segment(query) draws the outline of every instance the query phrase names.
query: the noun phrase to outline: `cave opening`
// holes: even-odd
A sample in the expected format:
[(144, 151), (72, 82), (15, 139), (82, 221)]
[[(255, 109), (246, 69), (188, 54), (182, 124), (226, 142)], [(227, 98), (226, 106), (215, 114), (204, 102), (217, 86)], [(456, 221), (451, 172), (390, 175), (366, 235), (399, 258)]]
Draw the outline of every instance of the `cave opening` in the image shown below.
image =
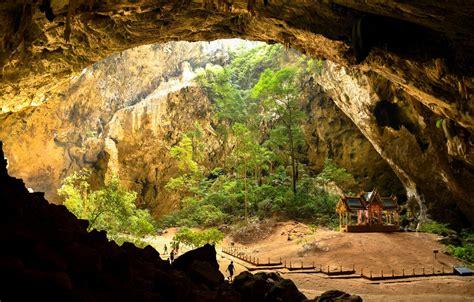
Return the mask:
[[(281, 45), (235, 39), (206, 42), (174, 42), (144, 46), (118, 53), (84, 69), (59, 91), (49, 96), (48, 104), (21, 112), (22, 122), (11, 126), (31, 144), (50, 151), (43, 154), (33, 148), (18, 158), (11, 174), (20, 176), (36, 191), (45, 191), (47, 199), (55, 203), (65, 203), (79, 218), (92, 220), (97, 224), (114, 217), (102, 218), (91, 210), (104, 208), (102, 196), (117, 188), (126, 196), (118, 202), (121, 206), (138, 208), (121, 218), (125, 226), (115, 233), (128, 233), (127, 227), (134, 229), (141, 210), (147, 210), (165, 227), (198, 226), (217, 227), (221, 224), (235, 223), (244, 218), (267, 219), (274, 215), (307, 220), (325, 213), (321, 219), (324, 225), (334, 220), (335, 197), (324, 197), (325, 191), (309, 192), (327, 182), (340, 181), (330, 193), (368, 191), (376, 187), (386, 194), (404, 195), (403, 186), (390, 168), (324, 90), (318, 80), (326, 65), (325, 61), (309, 58), (293, 49), (286, 49)], [(309, 196), (299, 196), (294, 209), (291, 202), (279, 204), (275, 201), (286, 195), (290, 199), (298, 193), (299, 186), (308, 193), (327, 200), (319, 201)], [(40, 135), (30, 137), (23, 125), (46, 115), (46, 121), (37, 126)], [(97, 203), (84, 215), (83, 200), (76, 196), (89, 196), (89, 201)], [(376, 164), (368, 168), (364, 157), (373, 157)], [(31, 161), (31, 157), (42, 158), (26, 167), (20, 163)], [(234, 191), (224, 191), (234, 181)], [(130, 237), (119, 235), (116, 239), (120, 242)], [(106, 210), (117, 214), (123, 211), (111, 208)], [(321, 174), (325, 168), (335, 175)], [(294, 120), (290, 125), (286, 119), (292, 115)], [(297, 141), (293, 146), (288, 146), (293, 138)], [(254, 160), (251, 167), (242, 164)], [(303, 207), (314, 207), (305, 213)], [(314, 206), (320, 202), (325, 209)], [(144, 221), (145, 228), (152, 228)]]
[[(403, 187), (393, 172), (349, 119), (326, 94), (318, 80), (326, 65), (323, 60), (312, 59), (282, 45), (233, 39), (208, 42), (174, 42), (144, 46), (119, 53), (84, 69), (59, 91), (49, 96), (47, 103), (10, 116), (11, 127), (31, 146), (26, 154), (16, 153), (15, 165), (9, 172), (22, 177), (36, 191), (44, 191), (51, 202), (63, 204), (79, 218), (89, 220), (88, 231), (106, 230), (108, 238), (121, 244), (131, 242), (139, 246), (151, 245), (166, 257), (170, 257), (170, 250), (180, 242), (192, 248), (205, 243), (192, 241), (209, 235), (207, 242), (221, 241), (226, 227), (235, 238), (246, 242), (260, 228), (291, 219), (307, 223), (311, 222), (326, 226), (335, 225), (334, 209), (338, 191), (367, 191), (377, 187), (388, 194), (403, 194)], [(197, 226), (211, 230), (199, 238), (191, 232)], [(377, 164), (367, 169), (364, 157), (372, 157)], [(23, 127), (37, 122), (35, 129)], [(21, 116), (21, 123), (14, 122), (16, 116)], [(37, 131), (37, 135), (30, 136), (30, 131)], [(290, 147), (290, 138), (297, 142)], [(175, 236), (176, 227), (181, 228)]]
[(429, 140), (422, 133), (419, 126), (415, 123), (408, 117), (406, 113), (400, 106), (395, 103), (390, 102), (386, 100), (380, 100), (375, 106), (373, 110), (377, 125), (382, 129), (385, 127), (389, 127), (395, 130), (399, 131), (402, 126), (414, 135), (416, 141), (420, 149), (424, 152), (427, 150), (430, 144)]
[[(364, 85), (364, 68), (377, 70), (378, 75), (389, 79), (429, 106), (434, 97), (433, 110), (460, 120), (463, 125), (471, 125), (469, 114), (458, 114), (466, 108), (448, 100), (459, 93), (451, 88), (457, 86), (463, 100), (469, 97), (469, 79), (459, 79), (456, 74), (466, 72), (470, 58), (463, 56), (467, 47), (462, 35), (450, 35), (458, 27), (453, 25), (452, 16), (446, 13), (447, 27), (433, 26), (431, 18), (421, 18), (418, 6), (400, 8), (378, 3), (369, 9), (361, 9), (358, 4), (344, 5), (322, 3), (308, 9), (297, 1), (282, 11), (274, 1), (248, 1), (247, 9), (236, 1), (237, 10), (227, 7), (228, 1), (213, 1), (158, 4), (143, 0), (120, 4), (120, 9), (108, 12), (116, 4), (74, 1), (76, 7), (64, 9), (65, 1), (43, 1), (41, 5), (51, 25), (33, 15), (36, 2), (16, 5), (12, 23), (14, 32), (5, 34), (0, 58), (9, 60), (2, 72), (2, 109), (0, 137), (12, 162), (9, 173), (24, 179), (37, 192), (46, 191), (47, 199), (56, 204), (63, 203), (56, 190), (72, 172), (91, 167), (90, 174), (77, 175), (78, 184), (87, 176), (92, 199), (100, 199), (112, 192), (121, 192), (114, 202), (120, 203), (136, 199), (136, 204), (124, 211), (127, 227), (139, 228), (146, 215), (139, 211), (148, 208), (161, 217), (174, 206), (177, 213), (168, 225), (200, 227), (222, 221), (217, 231), (233, 231), (228, 216), (244, 221), (250, 215), (250, 223), (235, 224), (236, 235), (250, 246), (259, 234), (276, 228), (281, 235), (275, 237), (284, 250), (287, 243), (303, 242), (298, 256), (327, 251), (327, 247), (306, 240), (306, 234), (326, 233), (326, 229), (312, 226), (313, 220), (325, 226), (335, 222), (324, 215), (334, 209), (328, 199), (316, 201), (313, 194), (299, 194), (317, 181), (326, 181), (324, 170), (349, 183), (348, 171), (366, 192), (376, 185), (403, 195), (411, 187), (412, 202), (431, 201), (440, 188), (449, 188), (441, 199), (452, 199), (462, 205), (467, 181), (457, 188), (439, 144), (429, 148), (431, 141), (421, 119), (406, 119), (405, 108), (377, 108), (376, 121), (380, 127), (405, 128), (414, 135), (426, 156), (417, 157), (418, 166), (402, 161), (395, 141), (392, 149), (377, 142), (392, 140), (391, 134), (371, 132), (376, 127), (363, 114), (376, 104), (358, 92), (373, 89)], [(88, 230), (84, 220), (76, 220), (60, 206), (46, 204), (41, 193), (23, 194), (22, 183), (5, 177), (3, 196), (7, 196), (5, 221), (15, 226), (23, 224), (35, 227), (2, 234), (2, 241), (8, 242), (7, 257), (0, 264), (12, 278), (5, 284), (13, 289), (18, 283), (34, 289), (41, 296), (52, 290), (63, 298), (127, 300), (209, 300), (216, 290), (220, 299), (233, 295), (236, 288), (223, 286), (222, 276), (217, 273), (215, 258), (223, 257), (203, 248), (212, 260), (202, 256), (183, 257), (171, 270), (168, 262), (161, 261), (153, 248), (138, 249), (125, 242), (120, 248), (101, 231)], [(303, 126), (303, 144), (295, 148), (296, 156), (289, 155), (283, 129), (274, 129), (279, 111), (270, 112), (256, 125), (263, 126), (259, 139), (248, 139), (244, 127), (231, 128), (235, 145), (227, 146), (212, 136), (222, 131), (222, 116), (247, 114), (260, 104), (254, 100), (220, 114), (212, 111), (223, 94), (232, 93), (232, 85), (226, 85), (225, 65), (230, 59), (223, 56), (208, 66), (195, 57), (178, 63), (165, 56), (154, 56), (150, 62), (173, 65), (166, 73), (149, 71), (143, 63), (129, 70), (117, 67), (124, 55), (144, 60), (144, 51), (133, 55), (125, 52), (83, 69), (84, 65), (99, 61), (104, 55), (150, 41), (195, 40), (237, 36), (283, 43), (286, 48), (295, 47), (315, 58), (320, 55), (336, 62), (314, 60), (305, 67), (326, 73), (314, 83), (315, 76), (304, 79), (300, 96), (310, 101), (300, 107), (307, 116)], [(84, 72), (72, 80), (75, 85), (47, 97), (36, 95), (49, 94), (55, 78), (60, 82), (78, 68)], [(278, 160), (272, 159), (255, 170), (252, 156), (243, 160), (245, 153), (265, 154), (267, 150), (284, 154)], [(281, 231), (281, 221), (263, 223), (267, 215), (276, 213), (288, 219), (311, 214), (310, 220), (293, 222)], [(241, 159), (242, 165), (218, 165), (226, 146), (229, 152), (237, 150), (234, 161)], [(199, 68), (210, 72), (201, 87), (187, 85)], [(253, 86), (253, 75), (242, 67), (238, 88)], [(439, 163), (439, 173), (426, 170), (429, 177), (419, 172), (433, 162)], [(174, 48), (164, 44), (154, 44), (155, 50), (174, 53)], [(198, 159), (202, 135), (205, 139), (206, 159)], [(191, 188), (179, 202), (169, 194), (182, 195), (182, 183)], [(422, 219), (406, 215), (406, 226), (410, 228)], [(270, 284), (282, 282), (277, 276), (262, 274)], [(461, 164), (454, 175), (469, 175)], [(357, 247), (345, 243), (333, 245), (336, 249)], [(193, 13), (204, 25), (195, 29)], [(391, 19), (394, 10), (403, 12), (403, 16)], [(462, 143), (447, 141), (463, 152)], [(422, 6), (434, 16), (440, 14), (428, 6)], [(391, 246), (397, 237), (391, 236), (384, 246)], [(27, 201), (17, 208), (12, 199)], [(37, 39), (37, 34), (47, 27), (48, 33)], [(325, 182), (323, 190), (338, 190)], [(127, 80), (133, 73), (141, 75), (137, 80)], [(24, 142), (17, 149), (10, 147), (16, 141)], [(97, 14), (89, 10), (99, 6), (102, 10)], [(252, 130), (246, 118), (241, 124)], [(165, 257), (161, 241), (157, 249)], [(466, 162), (469, 158), (461, 154), (459, 161)], [(254, 69), (258, 76), (267, 69)], [(27, 162), (23, 154), (36, 158)], [(364, 63), (360, 70), (353, 62)], [(412, 9), (417, 17), (411, 23)], [(221, 235), (213, 232), (211, 241)], [(331, 101), (317, 94), (330, 95)], [(261, 96), (269, 91), (254, 91)], [(249, 148), (239, 149), (236, 142)], [(303, 298), (295, 291), (293, 297)], [(18, 79), (28, 79), (12, 85)], [(77, 103), (67, 103), (72, 97)], [(213, 191), (207, 188), (221, 186)]]

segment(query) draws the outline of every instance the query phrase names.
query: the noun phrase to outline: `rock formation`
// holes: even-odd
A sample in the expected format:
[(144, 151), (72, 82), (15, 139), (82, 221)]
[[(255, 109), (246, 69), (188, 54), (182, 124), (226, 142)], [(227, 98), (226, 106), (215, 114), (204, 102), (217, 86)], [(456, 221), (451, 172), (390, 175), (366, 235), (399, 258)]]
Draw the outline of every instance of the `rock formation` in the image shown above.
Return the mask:
[[(163, 187), (176, 172), (176, 165), (170, 160), (169, 149), (179, 141), (182, 133), (194, 129), (196, 122), (201, 127), (203, 138), (206, 142), (206, 164), (219, 159), (219, 149), (211, 124), (213, 120), (209, 101), (200, 88), (184, 77), (191, 72), (188, 61), (194, 61), (195, 67), (225, 59), (225, 54), (219, 55), (214, 51), (205, 52), (206, 44), (183, 43), (162, 46), (156, 45), (134, 49), (112, 57), (87, 69), (64, 90), (50, 96), (47, 103), (37, 107), (32, 107), (2, 117), (0, 136), (5, 143), (5, 150), (10, 163), (9, 172), (25, 181), (27, 185), (35, 191), (43, 191), (51, 202), (61, 202), (55, 191), (60, 187), (62, 179), (78, 169), (89, 168), (94, 171), (95, 185), (100, 185), (106, 176), (118, 175), (129, 189), (139, 192), (139, 201), (161, 213), (172, 210), (174, 205), (167, 197)], [(217, 51), (222, 51), (223, 47), (216, 47)]]
[[(466, 145), (473, 139), (470, 131), (458, 125), (455, 126), (457, 135), (463, 143), (459, 149), (468, 150), (463, 156), (449, 154), (449, 146), (454, 141), (435, 125), (441, 117), (412, 97), (409, 93), (377, 74), (372, 73), (367, 76), (347, 69), (328, 61), (321, 77), (317, 79), (326, 92), (348, 117), (352, 119), (364, 135), (392, 168), (404, 185), (407, 193), (408, 205), (412, 212), (419, 213), (421, 219), (425, 219), (428, 212), (434, 219), (448, 221), (457, 226), (468, 225), (472, 208), (473, 181), (473, 162), (474, 150)], [(465, 214), (460, 216), (460, 211)]]
[[(473, 86), (474, 38), (473, 6), (464, 2), (402, 1), (365, 1), (341, 0), (308, 2), (252, 1), (235, 0), (231, 3), (220, 1), (156, 1), (147, 0), (89, 1), (84, 0), (64, 1), (19, 1), (7, 0), (0, 5), (0, 60), (2, 67), (2, 77), (0, 81), (0, 103), (4, 114), (47, 102), (49, 94), (85, 68), (109, 55), (138, 45), (175, 40), (209, 40), (226, 37), (238, 37), (281, 44), (296, 48), (312, 56), (332, 60), (334, 68), (327, 78), (342, 84), (341, 80), (351, 76), (353, 85), (347, 85), (347, 92), (334, 97), (338, 107), (352, 119), (396, 172), (404, 184), (408, 193), (424, 214), (424, 203), (428, 204), (428, 210), (438, 203), (443, 210), (454, 202), (471, 224), (474, 216), (472, 200), (473, 177), (472, 166), (472, 134), (474, 127), (472, 93)], [(403, 100), (403, 106), (414, 127), (396, 126), (392, 132), (390, 125), (377, 126), (373, 109), (378, 108), (376, 112), (390, 111), (399, 94)], [(369, 97), (353, 99), (349, 91), (366, 87)], [(432, 127), (435, 120), (441, 120), (443, 133)], [(342, 90), (327, 82), (324, 89)], [(378, 104), (381, 99), (393, 105)], [(423, 165), (432, 165), (428, 172)]]

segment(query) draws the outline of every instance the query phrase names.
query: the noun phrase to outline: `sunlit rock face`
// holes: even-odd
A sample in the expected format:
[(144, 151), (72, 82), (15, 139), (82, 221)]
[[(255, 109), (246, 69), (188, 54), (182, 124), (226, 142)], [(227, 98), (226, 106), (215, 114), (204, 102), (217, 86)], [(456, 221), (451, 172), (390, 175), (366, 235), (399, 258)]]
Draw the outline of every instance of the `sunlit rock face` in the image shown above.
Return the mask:
[[(474, 44), (473, 5), (461, 5), (454, 1), (361, 1), (347, 0), (325, 1), (233, 1), (230, 7), (222, 1), (90, 1), (82, 0), (68, 1), (52, 0), (50, 7), (40, 9), (40, 1), (21, 1), (7, 0), (0, 3), (0, 62), (2, 66), (0, 82), (0, 105), (3, 113), (14, 112), (29, 107), (52, 102), (54, 91), (60, 91), (63, 84), (69, 82), (72, 75), (78, 76), (85, 68), (109, 55), (138, 45), (175, 40), (210, 40), (226, 37), (236, 37), (279, 43), (296, 48), (314, 57), (322, 57), (345, 67), (347, 75), (363, 75), (356, 81), (373, 92), (366, 98), (354, 97), (352, 91), (346, 91), (346, 97), (334, 97), (340, 109), (348, 115), (394, 169), (400, 168), (397, 173), (418, 203), (424, 201), (434, 205), (443, 200), (453, 200), (473, 223), (472, 212), (472, 158), (474, 122), (473, 81)], [(411, 129), (424, 135), (415, 134), (402, 127), (391, 132), (391, 125), (376, 125), (374, 109), (380, 98), (378, 94), (380, 82), (405, 100), (403, 109), (414, 107), (405, 115), (415, 118), (417, 126)], [(400, 144), (395, 150), (384, 152), (385, 148), (393, 148), (401, 135), (407, 138), (403, 148)], [(431, 168), (435, 176), (418, 179), (420, 173)], [(44, 151), (55, 157), (55, 145), (45, 144)], [(441, 128), (432, 129), (433, 122), (427, 118), (444, 120)], [(431, 182), (437, 183), (429, 197), (421, 188), (431, 186)], [(380, 105), (380, 111), (389, 110), (390, 106)], [(393, 103), (395, 99), (392, 95), (386, 101)], [(58, 172), (44, 170), (57, 177)], [(376, 134), (376, 128), (380, 128), (385, 132)], [(445, 207), (440, 207), (439, 213), (444, 213)], [(389, 153), (401, 160), (388, 157)], [(20, 114), (29, 114), (28, 109)]]
[[(309, 80), (309, 87), (303, 97), (308, 119), (303, 125), (305, 136), (305, 141), (308, 146), (306, 153), (309, 166), (316, 171), (322, 171), (325, 159), (329, 158), (334, 160), (337, 165), (346, 169), (354, 176), (358, 183), (354, 188), (350, 188), (353, 193), (357, 195), (361, 191), (370, 191), (376, 188), (385, 195), (396, 194), (402, 203), (405, 199), (405, 190), (399, 179), (385, 160), (380, 157), (376, 150), (354, 123), (336, 104), (332, 98), (321, 85)], [(325, 81), (320, 81), (322, 85)]]
[[(118, 175), (127, 187), (139, 193), (139, 200), (160, 211), (173, 209), (173, 204), (156, 202), (170, 200), (164, 195), (163, 186), (176, 171), (176, 166), (170, 160), (169, 149), (180, 140), (182, 133), (194, 129), (196, 122), (203, 130), (203, 138), (206, 142), (206, 158), (204, 163), (209, 165), (219, 159), (219, 148), (211, 124), (213, 120), (209, 101), (200, 88), (190, 81), (194, 77), (193, 68), (203, 67), (208, 63), (221, 63), (227, 59), (228, 54), (218, 41), (212, 44), (183, 42), (140, 47), (111, 57), (84, 70), (79, 77), (72, 79), (70, 86), (63, 86), (64, 91), (50, 96), (48, 102), (40, 106), (27, 108), (19, 112), (1, 116), (0, 139), (5, 142), (5, 151), (10, 163), (9, 170), (10, 174), (24, 179), (28, 186), (36, 191), (44, 191), (50, 202), (61, 202), (56, 193), (63, 178), (82, 168), (91, 168), (94, 173), (94, 185), (100, 185), (107, 176)], [(233, 41), (227, 41), (228, 45), (233, 45)]]

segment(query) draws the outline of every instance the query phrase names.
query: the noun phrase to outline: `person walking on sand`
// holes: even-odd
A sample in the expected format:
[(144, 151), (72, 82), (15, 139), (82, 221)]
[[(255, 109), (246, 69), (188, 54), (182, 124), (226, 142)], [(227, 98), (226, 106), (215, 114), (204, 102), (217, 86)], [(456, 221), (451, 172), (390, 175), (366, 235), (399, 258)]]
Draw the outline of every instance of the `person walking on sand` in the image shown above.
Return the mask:
[(227, 270), (229, 273), (229, 281), (232, 282), (234, 271), (235, 267), (234, 266), (233, 261), (231, 261), (227, 268)]
[(164, 254), (167, 254), (167, 246), (165, 243), (164, 248)]
[(174, 260), (174, 254), (175, 256), (174, 251), (175, 250), (171, 250), (169, 257), (170, 263), (172, 264)]

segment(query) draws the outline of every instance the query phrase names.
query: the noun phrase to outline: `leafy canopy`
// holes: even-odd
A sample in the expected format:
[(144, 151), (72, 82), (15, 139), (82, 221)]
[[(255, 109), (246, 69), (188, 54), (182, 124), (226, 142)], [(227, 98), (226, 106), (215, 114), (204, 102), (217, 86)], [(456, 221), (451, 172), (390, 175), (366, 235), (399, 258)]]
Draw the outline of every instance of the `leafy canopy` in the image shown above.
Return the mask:
[(140, 235), (151, 233), (154, 229), (151, 216), (147, 210), (137, 208), (135, 204), (136, 196), (136, 192), (126, 190), (120, 183), (119, 178), (115, 176), (105, 183), (103, 187), (96, 190), (92, 190), (89, 182), (91, 174), (90, 170), (82, 170), (64, 178), (62, 187), (58, 190), (58, 194), (64, 198), (64, 204), (74, 215), (80, 219), (85, 219), (89, 221), (88, 231), (94, 229), (107, 231), (109, 236), (120, 233)]
[(212, 228), (202, 231), (192, 231), (191, 229), (184, 227), (177, 232), (173, 238), (172, 242), (172, 246), (176, 246), (179, 244), (183, 244), (188, 246), (194, 248), (200, 247), (206, 244), (211, 244), (215, 245), (224, 239), (224, 234), (216, 228)]

